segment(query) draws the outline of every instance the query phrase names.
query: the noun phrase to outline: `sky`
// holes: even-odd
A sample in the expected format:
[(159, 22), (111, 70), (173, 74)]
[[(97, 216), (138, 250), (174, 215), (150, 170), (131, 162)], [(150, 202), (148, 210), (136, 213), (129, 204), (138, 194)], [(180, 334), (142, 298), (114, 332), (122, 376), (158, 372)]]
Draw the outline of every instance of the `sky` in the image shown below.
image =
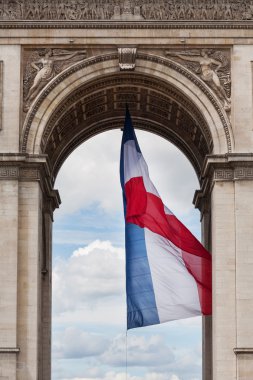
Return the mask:
[[(121, 190), (119, 176), (119, 158), (122, 133), (119, 129), (100, 134), (85, 142), (70, 155), (61, 168), (54, 187), (59, 190), (62, 202), (60, 208), (54, 213), (53, 240), (53, 277), (52, 356), (52, 380), (201, 380), (201, 317), (165, 323), (160, 325), (129, 330), (126, 337), (126, 323), (124, 225)], [(199, 186), (195, 172), (186, 157), (174, 146), (160, 137), (144, 131), (136, 131), (138, 141), (149, 168), (150, 176), (166, 206), (200, 239), (199, 213), (192, 204), (194, 192)]]

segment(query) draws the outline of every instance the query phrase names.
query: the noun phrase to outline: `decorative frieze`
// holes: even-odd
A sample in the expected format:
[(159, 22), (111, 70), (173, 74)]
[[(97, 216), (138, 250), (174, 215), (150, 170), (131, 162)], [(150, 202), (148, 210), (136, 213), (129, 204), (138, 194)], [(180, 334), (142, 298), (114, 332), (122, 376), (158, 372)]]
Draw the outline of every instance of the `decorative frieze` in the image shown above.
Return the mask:
[(139, 0), (81, 0), (77, 1), (67, 0), (7, 0), (3, 0), (0, 4), (0, 20), (30, 20), (41, 21), (54, 20), (61, 21), (116, 20), (136, 21), (144, 20), (167, 21), (181, 21), (185, 20), (192, 21), (196, 20), (207, 21), (228, 21), (233, 20), (237, 21), (253, 19), (253, 6), (252, 1), (248, 0), (180, 0), (151, 0), (147, 1)]
[(219, 181), (220, 180), (225, 181), (230, 180), (228, 181), (247, 180), (253, 180), (253, 167), (249, 167), (245, 166), (246, 167), (237, 167), (229, 169), (223, 168), (225, 169), (215, 169), (214, 172), (213, 180), (215, 181)]
[(31, 156), (19, 154), (2, 154), (0, 157), (0, 181), (8, 180), (25, 181), (35, 181), (39, 183), (43, 194), (46, 201), (50, 205), (50, 209), (53, 210), (58, 207), (61, 202), (58, 191), (53, 189), (53, 183), (52, 174), (47, 163), (46, 157), (44, 155), (40, 156)]
[(37, 168), (25, 168), (21, 167), (19, 171), (19, 178), (22, 180), (39, 180), (40, 178), (40, 170)]
[(215, 155), (211, 155), (207, 156), (201, 175), (201, 189), (196, 191), (194, 197), (193, 202), (196, 208), (200, 209), (202, 214), (205, 206), (206, 199), (209, 199), (213, 187), (215, 183), (231, 181), (253, 181), (253, 154), (249, 153), (250, 154), (235, 154)]
[(1, 167), (0, 168), (0, 180), (3, 179), (18, 179), (19, 175), (19, 168), (17, 167), (7, 166), (3, 166)]
[(234, 171), (233, 169), (229, 169), (223, 168), (225, 169), (216, 169), (214, 172), (214, 174), (213, 179), (216, 180), (223, 180), (221, 181), (228, 180), (233, 180), (234, 178)]
[(235, 180), (244, 179), (253, 179), (253, 167), (237, 167), (239, 168), (235, 168), (234, 177)]
[(173, 49), (165, 51), (165, 55), (169, 58), (180, 63), (199, 77), (207, 85), (211, 88), (218, 97), (223, 105), (225, 110), (228, 112), (231, 108), (231, 65), (230, 50), (228, 49), (219, 50), (213, 49), (205, 49), (193, 49), (181, 50)]
[(37, 168), (26, 168), (15, 166), (10, 165), (8, 166), (0, 166), (0, 180), (7, 180), (5, 179), (12, 180), (39, 180), (40, 178), (40, 170)]

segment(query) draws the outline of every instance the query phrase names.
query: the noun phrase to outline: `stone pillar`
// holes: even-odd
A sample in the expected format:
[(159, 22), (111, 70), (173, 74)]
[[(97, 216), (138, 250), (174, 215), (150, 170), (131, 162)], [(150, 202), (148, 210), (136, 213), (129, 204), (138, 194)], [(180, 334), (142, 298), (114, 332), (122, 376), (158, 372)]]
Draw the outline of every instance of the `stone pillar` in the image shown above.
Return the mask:
[(253, 325), (252, 321), (253, 305), (253, 165), (250, 167), (245, 166), (236, 168), (235, 173), (235, 201), (236, 235), (236, 316), (237, 314), (236, 324), (237, 342), (234, 350), (237, 357), (237, 362), (238, 380), (252, 380), (253, 376)]
[(17, 326), (18, 334), (18, 342), (20, 349), (17, 370), (17, 380), (38, 380), (39, 367), (40, 333), (40, 321), (41, 273), (42, 227), (42, 194), (39, 182), (32, 179), (25, 179), (23, 178), (19, 185), (19, 254), (18, 277), (18, 322)]
[(15, 154), (16, 155), (2, 155), (0, 162), (0, 241), (1, 253), (0, 257), (2, 272), (0, 278), (0, 340), (1, 344), (0, 351), (0, 380), (50, 380), (51, 376), (51, 248), (52, 214), (54, 209), (59, 203), (58, 193), (52, 190), (50, 175), (45, 157), (31, 156)]
[[(199, 207), (201, 218), (201, 239), (202, 243), (210, 253), (212, 253), (211, 236), (211, 202), (209, 194), (203, 197), (201, 191), (196, 191), (196, 193), (193, 201), (198, 209)], [(212, 316), (203, 316), (202, 319), (202, 380), (212, 380)]]
[(202, 173), (203, 181), (201, 190), (196, 193), (195, 202), (197, 207), (203, 206), (205, 198), (211, 194), (211, 237), (213, 265), (213, 380), (252, 380), (253, 366), (253, 327), (252, 323), (253, 297), (252, 289), (253, 281), (252, 275), (253, 271), (252, 247), (253, 243), (253, 154), (228, 154), (223, 156), (211, 156), (207, 159)]
[(24, 167), (20, 169), (19, 198), (19, 232), (18, 299), (18, 342), (20, 349), (17, 380), (50, 380), (51, 376), (51, 256), (52, 230), (52, 218), (53, 210), (58, 207), (59, 201), (58, 193), (52, 190), (50, 180), (50, 173), (45, 161), (39, 164), (30, 158), (30, 162)]
[[(6, 165), (5, 159), (1, 154), (0, 159), (0, 380), (16, 380), (16, 363), (19, 350), (17, 343), (17, 333), (16, 329), (17, 321), (17, 273), (18, 251), (18, 168), (17, 163), (10, 166)], [(0, 83), (1, 90), (0, 99), (0, 152), (19, 152), (19, 110), (21, 48), (19, 45), (0, 45), (0, 64), (1, 68)]]
[(220, 179), (213, 183), (212, 198), (212, 239), (213, 271), (213, 380), (236, 380), (236, 359), (233, 350), (236, 344), (236, 325), (235, 276), (236, 266), (235, 257), (236, 253), (235, 240), (235, 224), (234, 185), (233, 181), (227, 180), (225, 178), (227, 174), (226, 170), (216, 171), (215, 176)]
[(18, 170), (17, 166), (7, 167), (0, 157), (0, 380), (16, 380), (16, 357), (19, 351), (17, 344), (17, 333), (16, 329), (17, 321), (17, 269), (18, 247), (18, 183), (17, 176)]
[[(206, 316), (202, 318), (202, 380), (212, 380), (212, 316)], [(202, 241), (204, 245), (211, 254), (212, 252), (212, 246), (211, 241), (212, 243), (211, 228), (211, 206), (210, 202), (211, 202), (210, 198), (206, 198), (208, 199), (204, 199), (203, 206), (201, 214), (202, 230)]]
[(51, 335), (52, 313), (51, 314), (52, 306), (52, 230), (53, 214), (52, 203), (44, 198), (43, 204), (42, 227), (43, 246), (42, 259), (42, 268), (41, 275), (42, 273), (41, 294), (41, 331), (42, 335), (41, 348), (40, 379), (46, 380), (51, 378)]

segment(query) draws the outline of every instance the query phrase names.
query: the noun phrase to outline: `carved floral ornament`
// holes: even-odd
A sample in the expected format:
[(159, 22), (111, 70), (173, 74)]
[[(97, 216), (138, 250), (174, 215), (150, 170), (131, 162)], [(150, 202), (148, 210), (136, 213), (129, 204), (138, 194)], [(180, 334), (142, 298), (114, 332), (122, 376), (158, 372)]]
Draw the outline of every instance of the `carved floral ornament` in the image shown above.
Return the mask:
[(149, 20), (160, 21), (165, 20), (175, 21), (186, 20), (208, 20), (212, 21), (227, 20), (253, 20), (253, 0), (150, 0), (146, 1), (138, 0), (42, 0), (0, 0), (0, 20), (24, 20), (45, 21), (49, 20), (66, 21), (78, 21), (99, 20), (134, 21)]

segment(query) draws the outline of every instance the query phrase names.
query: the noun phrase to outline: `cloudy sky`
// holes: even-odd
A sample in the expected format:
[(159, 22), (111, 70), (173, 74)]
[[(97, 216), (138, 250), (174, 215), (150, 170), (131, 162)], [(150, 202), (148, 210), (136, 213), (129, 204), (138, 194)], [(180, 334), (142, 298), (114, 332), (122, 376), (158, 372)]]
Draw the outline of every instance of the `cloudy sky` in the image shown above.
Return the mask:
[[(119, 155), (121, 140), (121, 130), (101, 134), (84, 143), (67, 159), (58, 176), (55, 187), (60, 191), (62, 202), (60, 209), (55, 212), (53, 259), (53, 366), (52, 380), (201, 380), (201, 318), (195, 318), (142, 328), (130, 330), (126, 341), (126, 323), (124, 257), (124, 226), (120, 183), (119, 178)], [(187, 226), (199, 239), (200, 233), (199, 214), (192, 205), (193, 194), (198, 187), (198, 182), (194, 171), (189, 162), (180, 151), (164, 139), (146, 132), (137, 131), (137, 137), (144, 156), (148, 164), (151, 178), (165, 203)], [(126, 374), (126, 351), (128, 365)]]

